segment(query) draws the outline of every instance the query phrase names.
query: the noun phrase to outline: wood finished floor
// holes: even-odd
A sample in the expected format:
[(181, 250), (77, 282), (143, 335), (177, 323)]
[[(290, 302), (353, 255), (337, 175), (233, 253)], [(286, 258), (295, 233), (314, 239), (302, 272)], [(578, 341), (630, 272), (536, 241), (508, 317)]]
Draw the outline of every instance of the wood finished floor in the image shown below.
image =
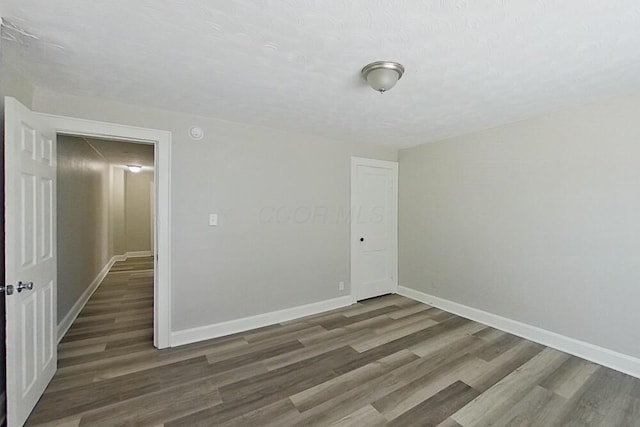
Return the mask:
[(90, 426), (143, 425), (190, 426), (558, 426), (640, 426), (640, 380), (400, 296), (385, 296), (327, 313), (214, 340), (166, 350), (155, 350), (152, 345), (152, 259), (138, 258), (115, 264), (59, 346), (59, 370), (29, 419), (27, 425)]

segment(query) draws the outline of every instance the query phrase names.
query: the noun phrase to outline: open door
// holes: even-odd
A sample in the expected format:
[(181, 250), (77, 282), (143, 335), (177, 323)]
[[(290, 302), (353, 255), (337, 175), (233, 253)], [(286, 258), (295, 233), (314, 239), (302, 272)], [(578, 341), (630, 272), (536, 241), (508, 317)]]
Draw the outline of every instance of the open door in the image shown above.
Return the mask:
[(20, 426), (24, 423), (57, 369), (56, 332), (57, 317), (56, 309), (56, 180), (55, 133), (41, 118), (14, 99), (7, 97), (5, 101), (5, 167), (6, 264), (5, 291), (6, 295), (7, 387), (7, 418), (9, 427)]

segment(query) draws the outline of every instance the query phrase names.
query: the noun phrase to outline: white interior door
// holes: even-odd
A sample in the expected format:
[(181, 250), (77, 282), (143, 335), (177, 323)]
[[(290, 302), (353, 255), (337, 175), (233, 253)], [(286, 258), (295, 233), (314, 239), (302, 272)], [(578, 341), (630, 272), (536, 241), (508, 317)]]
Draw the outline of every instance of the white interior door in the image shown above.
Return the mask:
[(358, 300), (395, 292), (397, 287), (397, 214), (398, 164), (393, 162), (359, 158), (353, 157), (351, 164), (351, 283), (352, 294)]
[(56, 332), (56, 181), (55, 132), (47, 127), (41, 118), (14, 99), (6, 97), (5, 102), (5, 161), (6, 271), (5, 284), (13, 287), (6, 289), (7, 391), (7, 417), (9, 427), (22, 426), (57, 369)]

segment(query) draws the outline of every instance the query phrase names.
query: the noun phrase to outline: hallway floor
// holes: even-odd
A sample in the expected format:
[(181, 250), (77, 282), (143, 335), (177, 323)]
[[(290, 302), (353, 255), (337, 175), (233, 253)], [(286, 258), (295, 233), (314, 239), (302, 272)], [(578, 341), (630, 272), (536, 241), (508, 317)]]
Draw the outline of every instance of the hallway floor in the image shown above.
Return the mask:
[(152, 344), (153, 301), (152, 258), (136, 258), (115, 264), (59, 346), (59, 369), (26, 425), (76, 426), (155, 425), (178, 426), (384, 426), (640, 426), (640, 380), (394, 294), (372, 299), (342, 309), (226, 337), (171, 349), (155, 350)]

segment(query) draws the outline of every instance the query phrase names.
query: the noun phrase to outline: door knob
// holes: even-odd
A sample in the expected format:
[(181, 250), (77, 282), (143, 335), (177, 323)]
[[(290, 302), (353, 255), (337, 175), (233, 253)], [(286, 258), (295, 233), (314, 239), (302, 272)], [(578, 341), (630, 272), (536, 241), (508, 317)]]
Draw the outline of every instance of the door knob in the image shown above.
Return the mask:
[(34, 286), (33, 282), (28, 282), (24, 283), (20, 281), (17, 285), (16, 288), (16, 289), (19, 293), (23, 291), (21, 290), (32, 290)]
[(362, 237), (360, 238), (360, 242), (364, 242), (365, 239)]
[(6, 295), (12, 295), (14, 291), (14, 287), (13, 285), (9, 285), (5, 286), (4, 285), (0, 285), (0, 293), (5, 291)]

